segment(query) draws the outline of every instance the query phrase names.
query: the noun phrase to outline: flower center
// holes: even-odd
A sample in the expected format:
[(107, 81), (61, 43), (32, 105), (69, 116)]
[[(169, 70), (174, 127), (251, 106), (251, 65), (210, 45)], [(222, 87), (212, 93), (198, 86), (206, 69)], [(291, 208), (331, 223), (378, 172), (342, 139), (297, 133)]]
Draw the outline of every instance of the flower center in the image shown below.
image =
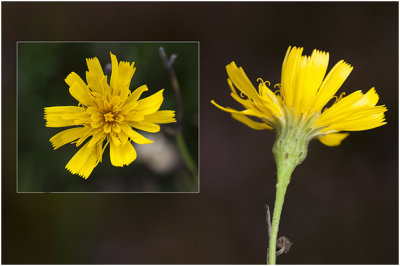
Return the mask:
[(116, 119), (116, 114), (113, 112), (109, 112), (104, 114), (104, 118), (106, 122), (114, 122)]

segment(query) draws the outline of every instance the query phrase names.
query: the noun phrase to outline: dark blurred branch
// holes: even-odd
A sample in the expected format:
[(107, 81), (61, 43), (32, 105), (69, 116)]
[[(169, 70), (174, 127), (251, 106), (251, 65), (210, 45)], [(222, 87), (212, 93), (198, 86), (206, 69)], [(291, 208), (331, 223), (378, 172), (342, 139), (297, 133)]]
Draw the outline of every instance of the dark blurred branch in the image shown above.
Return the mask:
[(196, 165), (193, 160), (188, 149), (182, 133), (182, 125), (183, 109), (181, 95), (178, 81), (174, 70), (173, 65), (177, 57), (177, 54), (172, 54), (168, 60), (168, 58), (163, 47), (160, 47), (159, 50), (160, 56), (163, 63), (168, 72), (172, 87), (175, 95), (176, 111), (175, 113), (177, 122), (177, 126), (173, 128), (172, 127), (164, 126), (163, 129), (168, 134), (175, 136), (178, 146), (184, 161), (187, 167), (193, 175), (196, 185), (198, 184), (197, 169)]
[(171, 84), (174, 91), (176, 107), (176, 113), (177, 127), (173, 128), (165, 126), (162, 128), (169, 134), (173, 134), (171, 135), (177, 136), (181, 130), (182, 121), (183, 113), (182, 102), (180, 90), (178, 81), (173, 67), (173, 63), (174, 63), (177, 57), (177, 55), (176, 54), (172, 54), (168, 60), (168, 58), (163, 47), (160, 47), (159, 50), (160, 56), (163, 63), (168, 72), (168, 74), (170, 78)]

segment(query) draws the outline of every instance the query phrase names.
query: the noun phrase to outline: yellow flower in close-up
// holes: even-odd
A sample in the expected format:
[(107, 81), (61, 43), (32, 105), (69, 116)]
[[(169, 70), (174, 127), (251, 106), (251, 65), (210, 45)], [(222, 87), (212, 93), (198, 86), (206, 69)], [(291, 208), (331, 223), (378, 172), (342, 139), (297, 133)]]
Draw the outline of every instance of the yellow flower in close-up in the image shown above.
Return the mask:
[[(303, 48), (289, 47), (283, 62), (281, 84), (274, 85), (280, 88), (274, 93), (267, 87), (271, 84), (260, 79), (258, 92), (254, 87), (246, 75), (242, 68), (238, 68), (234, 62), (226, 66), (228, 77), (228, 83), (232, 91), (230, 95), (246, 109), (241, 111), (223, 107), (212, 101), (212, 103), (222, 110), (231, 113), (232, 117), (239, 121), (256, 130), (271, 129), (276, 130), (277, 138), (272, 149), (277, 169), (276, 195), (272, 225), (268, 230), (269, 234), (269, 247), (267, 264), (276, 264), (278, 230), (285, 194), (295, 167), (302, 163), (306, 157), (309, 142), (314, 138), (318, 138), (324, 144), (330, 146), (339, 145), (348, 135), (347, 131), (358, 131), (372, 129), (386, 124), (384, 114), (387, 110), (384, 105), (376, 106), (379, 98), (373, 87), (365, 95), (360, 91), (356, 91), (345, 97), (341, 93), (340, 97), (334, 96), (351, 72), (353, 68), (342, 60), (337, 63), (325, 77), (329, 59), (329, 53), (314, 50), (311, 56), (302, 56)], [(336, 99), (333, 104), (328, 104), (332, 99)]]
[(74, 72), (68, 75), (65, 80), (69, 87), (70, 94), (79, 102), (78, 106), (60, 106), (48, 107), (44, 108), (46, 127), (71, 127), (53, 136), (50, 140), (55, 150), (68, 143), (75, 143), (78, 147), (88, 140), (65, 166), (71, 173), (79, 175), (86, 179), (101, 160), (104, 150), (110, 143), (110, 160), (112, 165), (120, 167), (131, 164), (137, 157), (135, 149), (130, 141), (140, 144), (148, 144), (153, 142), (140, 134), (135, 129), (141, 130), (153, 133), (160, 131), (160, 124), (175, 122), (175, 112), (171, 110), (165, 110), (159, 111), (160, 107), (163, 102), (163, 89), (146, 98), (140, 99), (142, 93), (148, 90), (147, 85), (142, 85), (132, 92), (129, 89), (132, 78), (136, 69), (133, 62), (118, 62), (116, 56), (111, 53), (112, 72), (109, 85), (98, 58), (87, 59), (86, 83)]
[[(233, 118), (256, 130), (269, 129), (278, 130), (286, 125), (289, 121), (308, 122), (307, 126), (313, 129), (310, 138), (317, 138), (326, 145), (331, 146), (339, 145), (348, 135), (347, 131), (360, 131), (375, 128), (386, 124), (384, 114), (387, 110), (384, 105), (377, 106), (379, 97), (374, 88), (364, 94), (360, 91), (356, 91), (343, 98), (343, 93), (339, 97), (334, 96), (354, 68), (342, 60), (337, 63), (326, 76), (329, 58), (329, 54), (325, 52), (314, 50), (311, 56), (302, 55), (303, 48), (289, 47), (283, 62), (281, 84), (275, 85), (280, 88), (275, 93), (270, 90), (269, 83), (259, 79), (258, 92), (250, 81), (241, 67), (238, 68), (234, 62), (226, 66), (228, 77), (228, 83), (232, 91), (230, 95), (246, 109), (242, 111), (238, 111), (231, 108), (225, 108), (212, 101), (212, 103), (222, 110), (231, 113)], [(329, 107), (328, 103), (334, 98), (335, 102)], [(239, 89), (239, 94), (235, 88)]]

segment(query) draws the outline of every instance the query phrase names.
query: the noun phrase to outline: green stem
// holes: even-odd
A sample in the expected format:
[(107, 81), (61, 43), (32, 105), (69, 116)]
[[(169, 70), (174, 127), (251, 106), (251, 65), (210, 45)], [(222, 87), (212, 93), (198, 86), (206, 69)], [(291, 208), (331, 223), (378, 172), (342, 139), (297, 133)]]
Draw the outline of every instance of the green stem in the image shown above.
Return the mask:
[(192, 158), (188, 149), (182, 133), (182, 131), (180, 131), (177, 136), (176, 138), (178, 146), (184, 161), (187, 167), (192, 173), (195, 178), (194, 177), (197, 186), (198, 183), (197, 172), (197, 170), (196, 166)]
[(312, 126), (315, 120), (314, 114), (306, 119), (298, 118), (292, 113), (291, 115), (285, 108), (285, 123), (280, 124), (279, 123), (275, 129), (277, 133), (277, 140), (276, 140), (273, 148), (273, 152), (277, 168), (277, 175), (276, 194), (273, 217), (269, 242), (269, 257), (267, 263), (270, 264), (276, 264), (276, 244), (278, 235), (279, 225), (282, 209), (287, 188), (290, 182), (292, 174), (297, 165), (303, 162), (307, 154), (308, 144), (312, 138), (313, 130)]
[(291, 175), (291, 171), (286, 170), (288, 169), (284, 169), (278, 172), (278, 180), (288, 180), (288, 182), (277, 182), (276, 187), (276, 195), (274, 209), (271, 229), (269, 243), (269, 259), (268, 264), (272, 265), (276, 264), (276, 243), (278, 235), (279, 225), (281, 213), (287, 188)]

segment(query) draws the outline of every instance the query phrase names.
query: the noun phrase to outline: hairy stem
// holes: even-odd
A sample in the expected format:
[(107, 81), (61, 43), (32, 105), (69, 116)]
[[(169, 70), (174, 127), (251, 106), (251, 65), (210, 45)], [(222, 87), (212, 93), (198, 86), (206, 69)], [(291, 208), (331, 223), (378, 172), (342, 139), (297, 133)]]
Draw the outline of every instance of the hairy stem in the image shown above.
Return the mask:
[[(269, 259), (268, 264), (272, 265), (276, 264), (276, 243), (278, 235), (279, 225), (282, 209), (287, 188), (289, 182), (280, 182), (278, 181), (276, 185), (276, 195), (273, 216), (271, 229), (269, 243)], [(278, 180), (290, 180), (291, 171), (287, 169), (283, 169), (280, 171), (278, 171)]]

